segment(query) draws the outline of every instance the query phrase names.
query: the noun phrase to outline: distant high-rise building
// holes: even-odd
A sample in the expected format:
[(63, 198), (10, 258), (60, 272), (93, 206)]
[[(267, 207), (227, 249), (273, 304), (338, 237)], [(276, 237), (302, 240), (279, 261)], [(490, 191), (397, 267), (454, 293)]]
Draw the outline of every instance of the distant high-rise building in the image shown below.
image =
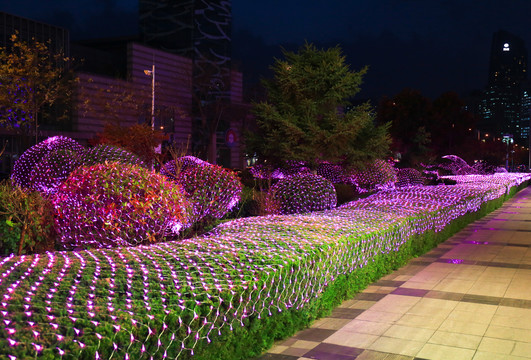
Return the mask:
[(523, 127), (529, 127), (522, 118), (522, 106), (523, 86), (527, 78), (527, 52), (524, 41), (517, 36), (505, 31), (499, 31), (493, 34), (490, 60), (488, 84), (485, 90), (482, 104), (483, 114), (483, 120), (480, 126), (483, 131), (492, 132), (495, 137), (507, 133), (514, 136), (515, 141), (520, 141), (528, 136)]
[(520, 125), (521, 123), (520, 130), (520, 138), (524, 139), (529, 137), (530, 133), (531, 121), (531, 87), (526, 87), (522, 92), (521, 102)]

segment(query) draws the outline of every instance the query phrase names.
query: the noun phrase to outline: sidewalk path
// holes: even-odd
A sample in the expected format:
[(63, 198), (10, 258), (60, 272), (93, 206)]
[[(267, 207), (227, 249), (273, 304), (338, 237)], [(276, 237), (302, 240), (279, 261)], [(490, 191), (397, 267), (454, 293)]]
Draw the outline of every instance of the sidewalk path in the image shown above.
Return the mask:
[(425, 255), (412, 260), (405, 266), (368, 287), (354, 298), (343, 303), (328, 317), (315, 321), (311, 328), (299, 332), (291, 338), (277, 343), (259, 360), (382, 360), (432, 359), (437, 360), (502, 360), (531, 359), (531, 186), (517, 194), (499, 209), (473, 223)]

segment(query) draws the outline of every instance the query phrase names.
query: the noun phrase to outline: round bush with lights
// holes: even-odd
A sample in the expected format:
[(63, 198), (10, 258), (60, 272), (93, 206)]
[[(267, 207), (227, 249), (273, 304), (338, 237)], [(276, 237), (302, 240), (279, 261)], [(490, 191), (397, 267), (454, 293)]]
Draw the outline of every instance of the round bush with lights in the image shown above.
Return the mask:
[(328, 180), (321, 176), (312, 174), (301, 174), (281, 179), (269, 189), (266, 199), (267, 212), (271, 214), (297, 214), (330, 209), (336, 206), (337, 202), (337, 197), (335, 189), (332, 183)]
[(195, 167), (205, 165), (209, 165), (209, 163), (196, 157), (192, 156), (185, 156), (172, 160), (168, 161), (161, 167), (160, 172), (163, 175), (173, 180), (177, 179), (180, 173)]
[(83, 166), (90, 166), (107, 162), (119, 162), (119, 163), (136, 165), (147, 168), (147, 165), (136, 155), (120, 147), (104, 144), (99, 144), (85, 151), (81, 157), (81, 162)]
[(396, 171), (392, 165), (385, 161), (377, 158), (373, 163), (370, 164), (364, 169), (353, 173), (352, 178), (353, 182), (357, 185), (360, 191), (371, 191), (392, 188), (397, 179), (397, 175)]
[[(48, 153), (58, 150), (69, 150), (78, 153), (82, 152), (85, 149), (81, 145), (71, 138), (60, 136), (53, 136), (33, 146), (24, 152), (16, 162), (15, 162), (11, 176), (13, 183), (21, 187), (33, 188), (34, 186), (39, 187), (39, 184), (34, 184), (31, 180), (35, 173), (35, 168)], [(38, 181), (37, 177), (34, 181)]]
[(85, 248), (127, 246), (159, 242), (170, 236), (177, 235), (188, 220), (189, 208), (187, 200), (181, 187), (171, 182), (161, 175), (135, 165), (117, 163), (115, 162), (79, 168), (71, 174), (59, 189), (52, 199), (54, 204), (56, 216), (56, 227), (59, 234), (58, 243), (65, 249), (81, 249)]
[(329, 180), (334, 184), (339, 184), (350, 183), (350, 178), (345, 175), (345, 171), (342, 165), (323, 162), (317, 166), (316, 173), (321, 176)]
[(206, 162), (200, 166), (190, 167), (185, 171), (181, 171), (177, 179), (177, 183), (181, 185), (185, 191), (193, 209), (193, 214), (190, 220), (190, 224), (211, 218), (220, 219), (237, 205), (240, 199), (242, 188), (241, 182), (236, 174), (232, 171), (217, 165), (213, 165)]
[(400, 188), (405, 187), (424, 185), (424, 178), (422, 174), (418, 170), (411, 168), (406, 168), (402, 169), (399, 169), (397, 175), (396, 187)]
[(29, 182), (29, 187), (44, 194), (53, 194), (76, 168), (81, 165), (80, 153), (66, 149), (58, 149), (52, 151), (45, 155), (39, 163), (37, 163), (32, 172)]

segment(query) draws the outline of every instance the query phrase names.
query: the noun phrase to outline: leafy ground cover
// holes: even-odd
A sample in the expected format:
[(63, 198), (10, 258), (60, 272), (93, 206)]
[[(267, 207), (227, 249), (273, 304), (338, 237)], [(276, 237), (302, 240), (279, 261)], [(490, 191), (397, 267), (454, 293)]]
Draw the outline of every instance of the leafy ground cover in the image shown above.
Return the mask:
[(489, 204), (498, 205), (519, 186), (526, 186), (530, 174), (513, 174), (453, 176), (456, 185), (418, 186), (381, 191), (373, 195), (331, 210), (297, 215), (279, 215), (238, 219), (224, 223), (203, 236), (145, 246), (54, 252), (25, 256), (10, 256), (0, 259), (0, 357), (11, 359), (41, 358), (46, 359), (160, 359), (164, 358), (243, 359), (258, 355), (277, 338), (288, 335), (330, 309), (344, 298), (427, 247), (435, 244), (453, 223), (471, 221), (470, 215), (490, 210)]

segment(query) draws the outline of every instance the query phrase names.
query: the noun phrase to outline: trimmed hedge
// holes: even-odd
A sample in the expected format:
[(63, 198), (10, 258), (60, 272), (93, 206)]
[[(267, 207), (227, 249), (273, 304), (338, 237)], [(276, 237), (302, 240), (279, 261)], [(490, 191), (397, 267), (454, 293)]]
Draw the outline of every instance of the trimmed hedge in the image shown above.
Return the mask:
[[(12, 354), (22, 358), (40, 354), (41, 358), (50, 359), (63, 355), (63, 359), (109, 357), (142, 359), (166, 357), (184, 359), (246, 359), (257, 356), (277, 339), (287, 336), (308, 325), (315, 318), (327, 313), (340, 302), (379, 277), (400, 266), (413, 256), (442, 240), (469, 221), (503, 202), (517, 182), (490, 178), (492, 183), (473, 181), (452, 186), (427, 188), (415, 199), (411, 189), (389, 192), (387, 200), (383, 195), (373, 198), (380, 206), (371, 208), (368, 201), (353, 202), (332, 210), (300, 215), (272, 216), (240, 219), (222, 224), (209, 234), (196, 238), (147, 246), (72, 252), (49, 253), (45, 256), (11, 257), (0, 260), (1, 317), (9, 322), (0, 332), (0, 355)], [(445, 226), (439, 221), (438, 213), (447, 220)], [(437, 205), (444, 198), (446, 203)]]

